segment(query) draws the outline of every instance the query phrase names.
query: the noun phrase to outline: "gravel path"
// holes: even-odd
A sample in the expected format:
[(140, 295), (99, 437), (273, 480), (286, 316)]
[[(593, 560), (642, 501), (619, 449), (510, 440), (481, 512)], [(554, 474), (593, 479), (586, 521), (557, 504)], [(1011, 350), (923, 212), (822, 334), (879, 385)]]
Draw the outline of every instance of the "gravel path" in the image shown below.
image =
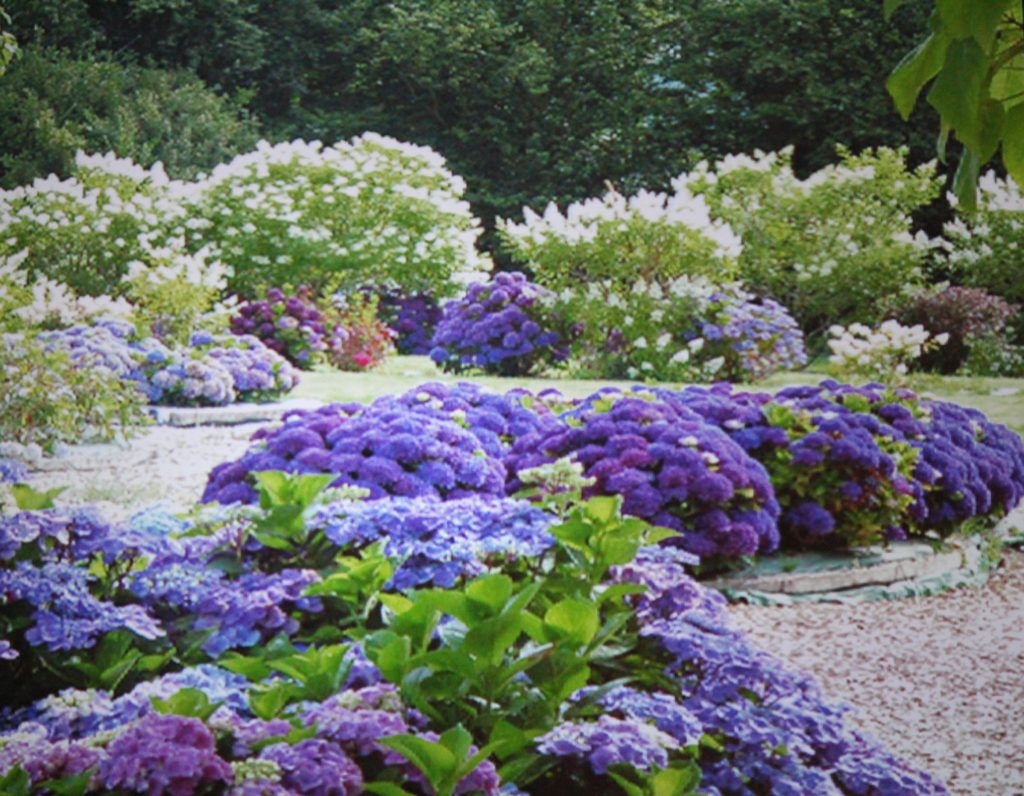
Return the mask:
[[(786, 662), (815, 674), (829, 695), (856, 705), (859, 724), (905, 758), (944, 779), (957, 796), (1024, 796), (1024, 555), (1011, 551), (1001, 569), (982, 587), (964, 588), (933, 597), (852, 605), (814, 604), (780, 607), (733, 606), (734, 619), (756, 642)], [(111, 518), (121, 518), (157, 501), (172, 509), (185, 509), (199, 498), (212, 465), (241, 455), (258, 423), (237, 426), (188, 428), (152, 427), (125, 445), (79, 445), (46, 465), (31, 481), (36, 488), (69, 485), (63, 503), (96, 503)]]

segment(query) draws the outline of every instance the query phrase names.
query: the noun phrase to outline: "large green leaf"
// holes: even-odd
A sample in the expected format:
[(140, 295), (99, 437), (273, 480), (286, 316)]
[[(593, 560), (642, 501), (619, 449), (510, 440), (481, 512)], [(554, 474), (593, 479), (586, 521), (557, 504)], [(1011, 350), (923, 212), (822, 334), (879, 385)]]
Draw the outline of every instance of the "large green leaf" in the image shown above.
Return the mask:
[(553, 637), (567, 640), (581, 646), (589, 643), (597, 633), (600, 627), (600, 614), (593, 604), (573, 599), (565, 599), (549, 608), (544, 617), (545, 624)]
[(1007, 113), (1002, 150), (1003, 161), (1007, 170), (1019, 186), (1024, 186), (1024, 104), (1018, 104)]
[(953, 129), (957, 138), (968, 147), (980, 152), (982, 148), (980, 115), (989, 63), (987, 56), (975, 40), (971, 39), (954, 40), (949, 46), (945, 64), (937, 76), (927, 97), (928, 101), (939, 113), (944, 123)]
[(1013, 4), (1016, 0), (936, 0), (936, 5), (943, 22), (954, 38), (974, 38), (980, 46), (987, 50), (991, 45), (996, 30), (1006, 10)]
[(921, 90), (926, 83), (937, 75), (942, 68), (950, 40), (946, 35), (939, 33), (932, 33), (919, 45), (905, 56), (886, 80), (886, 87), (892, 97), (899, 112), (905, 120), (909, 118)]
[(966, 149), (961, 157), (953, 182), (953, 190), (964, 210), (973, 211), (977, 209), (977, 182), (982, 164), (978, 156), (973, 150)]

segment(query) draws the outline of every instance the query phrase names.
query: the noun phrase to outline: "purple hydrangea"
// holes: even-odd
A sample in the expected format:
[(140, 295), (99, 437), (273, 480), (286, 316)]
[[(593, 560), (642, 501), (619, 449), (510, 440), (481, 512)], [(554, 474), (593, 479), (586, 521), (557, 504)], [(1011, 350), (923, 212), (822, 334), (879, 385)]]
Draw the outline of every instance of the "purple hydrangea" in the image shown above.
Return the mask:
[(432, 340), (431, 358), (445, 370), (457, 373), (472, 368), (507, 376), (523, 375), (567, 356), (567, 351), (560, 347), (561, 337), (557, 330), (559, 323), (547, 305), (550, 294), (543, 288), (528, 281), (522, 273), (498, 273), (490, 282), (471, 284), (462, 298), (447, 303)]
[(388, 325), (397, 335), (395, 343), (399, 353), (406, 355), (428, 355), (431, 350), (431, 341), (443, 313), (437, 300), (431, 295), (424, 293), (416, 293), (409, 295), (397, 290), (383, 290), (378, 294), (380, 299), (379, 308)]
[(214, 737), (206, 726), (196, 718), (173, 715), (147, 714), (139, 723), (122, 733), (108, 746), (106, 758), (100, 763), (98, 776), (105, 788), (148, 793), (152, 796), (188, 796), (213, 783), (229, 783), (233, 777), (230, 765), (217, 754)]
[(448, 589), (461, 577), (471, 577), (484, 571), (484, 562), (497, 556), (535, 558), (554, 544), (548, 530), (553, 521), (551, 516), (523, 501), (509, 500), (487, 500), (475, 497), (445, 502), (429, 497), (409, 499), (398, 498), (362, 503), (336, 503), (318, 509), (310, 519), (309, 528), (322, 531), (328, 539), (343, 548), (353, 550), (385, 539), (385, 554), (399, 562), (387, 588), (402, 590), (430, 583)]
[(390, 495), (408, 497), (433, 496), (448, 500), (476, 495), (501, 496), (504, 492), (505, 469), (499, 460), (484, 453), (477, 437), (453, 420), (409, 409), (390, 400), (352, 411), (350, 407), (333, 405), (315, 412), (292, 415), (281, 428), (260, 435), (258, 444), (237, 461), (220, 465), (211, 472), (202, 502), (255, 502), (256, 494), (250, 482), (249, 473), (271, 469), (302, 473), (334, 473), (336, 486), (350, 484), (368, 489), (372, 500)]
[(306, 739), (294, 745), (279, 742), (266, 747), (260, 752), (259, 759), (276, 763), (280, 769), (280, 784), (290, 793), (302, 794), (306, 796), (353, 796), (362, 792), (363, 780), (361, 770), (337, 745), (321, 739)]
[[(609, 715), (631, 721), (648, 723), (670, 736), (681, 745), (685, 746), (697, 743), (704, 732), (700, 721), (670, 694), (659, 692), (649, 693), (627, 686), (617, 686), (601, 692), (597, 700), (598, 707)], [(586, 687), (571, 697), (575, 701), (586, 701), (595, 691), (597, 687)]]
[[(777, 519), (779, 508), (765, 469), (718, 429), (708, 425), (697, 414), (639, 390), (634, 395), (605, 391), (592, 396), (565, 416), (573, 421), (552, 432), (531, 434), (519, 439), (506, 458), (508, 470), (513, 473), (571, 455), (584, 467), (584, 475), (596, 479), (583, 495), (616, 494), (623, 496), (623, 512), (684, 533), (678, 543), (701, 557), (733, 556), (772, 552), (778, 545)], [(510, 493), (521, 486), (513, 476), (509, 486)]]
[(246, 302), (239, 306), (237, 315), (231, 318), (231, 331), (237, 335), (258, 338), (261, 343), (284, 358), (293, 365), (305, 369), (312, 368), (322, 352), (326, 351), (328, 334), (324, 324), (324, 318), (313, 302), (310, 289), (300, 287), (295, 295), (287, 296), (280, 289), (272, 288), (267, 291), (266, 300)]
[(28, 469), (24, 464), (17, 460), (11, 458), (0, 456), (0, 483), (16, 483), (28, 481)]
[(586, 761), (596, 774), (605, 774), (610, 766), (618, 764), (627, 764), (643, 770), (668, 767), (668, 752), (678, 749), (681, 745), (674, 738), (644, 721), (617, 718), (607, 715), (603, 715), (593, 722), (564, 722), (538, 739), (537, 750), (542, 754), (558, 757), (578, 758)]

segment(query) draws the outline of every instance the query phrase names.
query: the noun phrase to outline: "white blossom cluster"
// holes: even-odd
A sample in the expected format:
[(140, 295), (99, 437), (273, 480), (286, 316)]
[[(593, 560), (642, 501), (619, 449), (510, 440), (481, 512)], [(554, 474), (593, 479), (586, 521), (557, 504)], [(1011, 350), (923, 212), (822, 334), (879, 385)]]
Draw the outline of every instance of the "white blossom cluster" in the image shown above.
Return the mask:
[(490, 260), (479, 254), (475, 245), (482, 228), (463, 198), (466, 183), (447, 169), (444, 159), (432, 150), (368, 132), (348, 142), (343, 141), (331, 146), (299, 140), (273, 145), (261, 141), (255, 151), (238, 156), (199, 181), (181, 198), (193, 212), (187, 226), (193, 239), (207, 242), (218, 257), (235, 266), (237, 273), (248, 266), (267, 275), (314, 266), (332, 273), (357, 272), (359, 276), (390, 277), (399, 284), (469, 282), (479, 279), (491, 266)]
[(714, 256), (720, 258), (737, 258), (742, 250), (742, 242), (726, 222), (713, 218), (705, 199), (692, 193), (680, 183), (671, 194), (642, 190), (633, 196), (627, 197), (613, 190), (600, 197), (570, 204), (563, 214), (555, 203), (550, 203), (541, 216), (527, 207), (523, 209), (524, 221), (518, 224), (506, 219), (499, 220), (498, 227), (510, 243), (535, 247), (553, 241), (573, 246), (583, 243), (596, 243), (604, 234), (624, 232), (632, 225), (660, 225), (670, 228), (676, 227), (702, 234), (714, 243)]
[(846, 327), (837, 325), (828, 329), (831, 337), (828, 344), (832, 352), (828, 362), (841, 374), (888, 381), (906, 376), (912, 363), (927, 351), (945, 344), (950, 336), (945, 333), (933, 336), (921, 325), (904, 326), (894, 320), (887, 320), (874, 329), (858, 322)]
[[(947, 252), (949, 263), (959, 271), (965, 281), (974, 286), (985, 288), (1012, 301), (1021, 301), (1024, 297), (1024, 194), (1011, 178), (1001, 179), (991, 171), (980, 178), (978, 185), (978, 209), (975, 213), (961, 215), (945, 225), (944, 232), (946, 240), (943, 245)], [(954, 207), (958, 204), (955, 195), (949, 193), (947, 198)]]

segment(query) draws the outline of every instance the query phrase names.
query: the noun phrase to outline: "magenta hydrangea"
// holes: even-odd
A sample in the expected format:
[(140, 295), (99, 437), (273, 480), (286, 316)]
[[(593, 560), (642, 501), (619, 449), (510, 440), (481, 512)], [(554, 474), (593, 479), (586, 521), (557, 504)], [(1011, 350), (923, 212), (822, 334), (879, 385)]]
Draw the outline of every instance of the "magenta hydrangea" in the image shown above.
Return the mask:
[(231, 331), (236, 335), (256, 337), (266, 346), (299, 368), (310, 369), (328, 347), (329, 332), (325, 326), (324, 317), (315, 305), (311, 291), (301, 286), (294, 295), (287, 295), (277, 287), (268, 289), (265, 300), (253, 300), (242, 303), (230, 321)]
[(474, 368), (505, 376), (523, 375), (567, 356), (567, 351), (561, 347), (560, 323), (546, 303), (550, 293), (543, 288), (528, 281), (524, 273), (498, 273), (490, 282), (470, 284), (465, 295), (446, 304), (432, 341), (431, 358), (446, 371), (457, 373)]

